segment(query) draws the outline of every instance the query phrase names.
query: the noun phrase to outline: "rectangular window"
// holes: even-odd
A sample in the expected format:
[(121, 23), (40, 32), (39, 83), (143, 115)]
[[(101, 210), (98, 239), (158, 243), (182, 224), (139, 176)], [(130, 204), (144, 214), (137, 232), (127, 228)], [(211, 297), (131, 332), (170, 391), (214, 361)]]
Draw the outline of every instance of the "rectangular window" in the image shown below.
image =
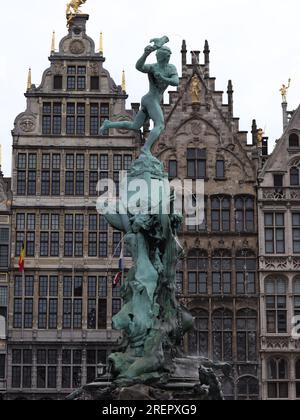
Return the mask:
[(67, 89), (70, 90), (75, 90), (76, 88), (76, 77), (74, 76), (68, 76), (67, 79)]
[(292, 214), (293, 232), (293, 252), (296, 254), (300, 254), (300, 213), (294, 213)]
[(52, 120), (51, 116), (52, 110), (52, 104), (49, 102), (44, 102), (43, 105), (42, 114), (43, 112), (42, 119), (42, 131), (43, 135), (50, 135), (52, 131), (52, 123), (51, 125)]
[(283, 186), (283, 175), (274, 175), (274, 187), (278, 188), (282, 188)]
[[(91, 104), (90, 107), (90, 134), (93, 135), (98, 135), (99, 133), (99, 105), (97, 104)], [(98, 166), (97, 164), (97, 168), (98, 170)]]
[(174, 179), (177, 178), (178, 174), (177, 173), (177, 161), (175, 160), (170, 160), (169, 162), (169, 166), (168, 170), (169, 176), (170, 179)]
[(63, 87), (63, 80), (62, 76), (58, 75), (55, 75), (53, 81), (53, 86), (54, 90), (61, 90)]
[(104, 258), (108, 256), (108, 234), (106, 233), (100, 233), (99, 236), (99, 257), (103, 257)]
[(6, 375), (6, 356), (4, 354), (0, 354), (0, 380), (1, 380), (5, 379)]
[(265, 249), (267, 254), (285, 254), (285, 228), (284, 213), (265, 213)]
[(207, 154), (206, 149), (188, 149), (187, 154), (187, 166), (188, 176), (189, 178), (198, 179), (205, 179), (206, 177), (206, 166)]
[(225, 161), (223, 160), (217, 160), (216, 165), (216, 178), (220, 179), (224, 179), (225, 177)]
[(92, 92), (93, 91), (98, 91), (100, 88), (100, 83), (99, 76), (91, 76), (91, 81), (90, 79), (91, 83), (90, 84)]

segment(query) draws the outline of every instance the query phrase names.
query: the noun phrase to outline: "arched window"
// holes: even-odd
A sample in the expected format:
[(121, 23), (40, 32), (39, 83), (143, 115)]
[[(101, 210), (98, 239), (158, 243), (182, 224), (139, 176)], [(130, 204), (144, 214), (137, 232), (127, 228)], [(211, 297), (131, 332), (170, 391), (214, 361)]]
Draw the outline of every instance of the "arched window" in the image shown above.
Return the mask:
[(195, 330), (189, 334), (189, 355), (208, 357), (208, 353), (209, 321), (209, 316), (207, 311), (201, 310), (192, 312), (195, 318)]
[(269, 278), (266, 282), (265, 288), (266, 296), (266, 309), (267, 329), (267, 333), (272, 333), (283, 334), (287, 333), (287, 281), (283, 278)]
[(240, 251), (236, 255), (236, 263), (237, 283), (236, 288), (237, 290), (237, 294), (243, 295), (256, 294), (256, 280), (257, 262), (256, 255), (251, 250), (245, 249)]
[(256, 311), (248, 309), (244, 309), (237, 312), (237, 354), (239, 362), (253, 362), (257, 360), (257, 315)]
[(296, 167), (292, 167), (290, 170), (290, 185), (293, 186), (299, 186), (299, 169)]
[(207, 294), (207, 283), (208, 261), (208, 253), (204, 250), (193, 250), (189, 252), (188, 257), (187, 263), (188, 269), (188, 292), (190, 295), (199, 294)]
[(233, 355), (232, 347), (233, 329), (233, 316), (231, 311), (227, 310), (216, 310), (213, 315), (213, 356), (215, 361), (219, 361), (228, 362), (232, 361)]
[(273, 358), (268, 361), (268, 399), (288, 399), (289, 395), (288, 370), (288, 364), (286, 360), (281, 358)]
[(254, 215), (254, 198), (250, 196), (241, 196), (235, 198), (235, 216), (236, 232), (252, 232), (255, 230)]
[(212, 231), (217, 232), (230, 232), (230, 216), (231, 198), (224, 196), (217, 196), (212, 198)]
[(299, 358), (296, 362), (295, 367), (296, 386), (296, 398), (299, 399), (300, 399), (300, 360)]
[(259, 398), (259, 383), (257, 379), (253, 377), (245, 377), (238, 380), (237, 388), (238, 400), (258, 400)]
[(299, 147), (299, 137), (296, 133), (292, 133), (289, 137), (289, 147), (294, 148)]
[(212, 262), (212, 268), (213, 274), (212, 272), (213, 286), (213, 294), (218, 295), (226, 295), (231, 294), (232, 289), (231, 282), (231, 275), (232, 265), (231, 252), (226, 250), (218, 250), (214, 252)]

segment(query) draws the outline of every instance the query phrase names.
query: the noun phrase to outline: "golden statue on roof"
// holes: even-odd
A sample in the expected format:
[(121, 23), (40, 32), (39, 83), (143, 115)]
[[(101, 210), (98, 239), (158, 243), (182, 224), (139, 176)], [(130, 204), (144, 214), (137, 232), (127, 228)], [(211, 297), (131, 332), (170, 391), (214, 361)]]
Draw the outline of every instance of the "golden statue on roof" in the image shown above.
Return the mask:
[(82, 5), (86, 3), (87, 0), (71, 0), (67, 5), (66, 11), (67, 19), (67, 26), (69, 27), (73, 20), (75, 15), (81, 14), (81, 13), (80, 9)]
[(280, 90), (281, 96), (282, 94), (282, 99), (283, 103), (287, 103), (287, 97), (288, 91), (291, 85), (291, 79), (288, 80), (288, 85), (283, 84)]
[(197, 75), (195, 74), (192, 79), (191, 82), (190, 89), (190, 93), (193, 105), (194, 104), (199, 104), (201, 99), (201, 86), (200, 81)]

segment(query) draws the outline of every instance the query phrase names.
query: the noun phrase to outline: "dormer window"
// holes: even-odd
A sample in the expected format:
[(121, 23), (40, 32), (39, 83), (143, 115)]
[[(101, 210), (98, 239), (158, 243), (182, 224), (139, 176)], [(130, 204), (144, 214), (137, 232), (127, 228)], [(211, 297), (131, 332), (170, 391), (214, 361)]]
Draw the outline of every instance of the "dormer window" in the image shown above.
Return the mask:
[(292, 133), (289, 137), (289, 147), (292, 148), (299, 148), (300, 144), (299, 143), (299, 137), (296, 133)]

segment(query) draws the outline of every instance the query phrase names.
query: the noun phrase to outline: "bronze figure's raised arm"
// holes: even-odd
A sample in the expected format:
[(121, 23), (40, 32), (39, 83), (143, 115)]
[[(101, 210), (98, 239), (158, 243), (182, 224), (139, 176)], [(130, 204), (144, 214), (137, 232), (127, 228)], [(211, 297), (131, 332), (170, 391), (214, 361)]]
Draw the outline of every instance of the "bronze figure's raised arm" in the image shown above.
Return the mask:
[[(100, 134), (104, 134), (109, 128), (118, 128), (137, 131), (141, 129), (147, 118), (153, 119), (154, 126), (142, 150), (142, 154), (151, 155), (151, 149), (165, 128), (164, 115), (161, 107), (161, 103), (165, 92), (169, 86), (177, 87), (179, 84), (179, 78), (176, 67), (169, 63), (172, 52), (165, 44), (170, 40), (166, 37), (151, 39), (154, 44), (146, 47), (143, 54), (137, 62), (136, 69), (140, 71), (148, 74), (150, 87), (149, 92), (142, 98), (140, 111), (133, 122), (114, 122), (106, 120), (100, 130)], [(152, 64), (146, 64), (148, 56), (156, 50), (157, 63)]]

